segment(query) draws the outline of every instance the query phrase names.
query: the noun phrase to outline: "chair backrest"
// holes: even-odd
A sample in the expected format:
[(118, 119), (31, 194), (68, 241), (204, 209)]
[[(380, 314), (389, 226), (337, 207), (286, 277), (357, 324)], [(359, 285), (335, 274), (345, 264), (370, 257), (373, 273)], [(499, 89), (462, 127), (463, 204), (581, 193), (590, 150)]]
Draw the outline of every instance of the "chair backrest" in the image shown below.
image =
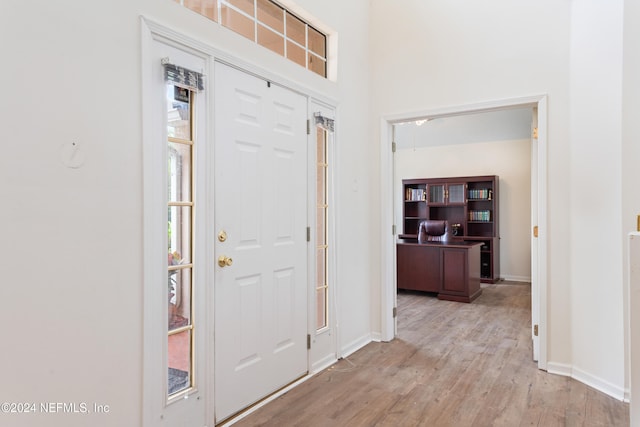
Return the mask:
[(418, 243), (423, 243), (431, 241), (438, 241), (445, 242), (449, 241), (452, 235), (448, 222), (445, 220), (425, 220), (420, 223), (418, 233)]

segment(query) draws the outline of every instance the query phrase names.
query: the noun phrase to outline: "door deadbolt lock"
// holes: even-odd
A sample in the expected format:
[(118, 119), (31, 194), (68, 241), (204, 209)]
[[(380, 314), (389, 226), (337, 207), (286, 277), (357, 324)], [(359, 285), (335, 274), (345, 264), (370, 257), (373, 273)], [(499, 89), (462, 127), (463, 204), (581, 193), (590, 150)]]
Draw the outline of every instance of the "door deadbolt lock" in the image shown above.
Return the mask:
[(231, 266), (233, 263), (233, 259), (224, 255), (221, 255), (218, 259), (218, 265), (221, 267)]
[(227, 239), (227, 235), (225, 231), (223, 230), (218, 233), (218, 240), (221, 242), (225, 242)]

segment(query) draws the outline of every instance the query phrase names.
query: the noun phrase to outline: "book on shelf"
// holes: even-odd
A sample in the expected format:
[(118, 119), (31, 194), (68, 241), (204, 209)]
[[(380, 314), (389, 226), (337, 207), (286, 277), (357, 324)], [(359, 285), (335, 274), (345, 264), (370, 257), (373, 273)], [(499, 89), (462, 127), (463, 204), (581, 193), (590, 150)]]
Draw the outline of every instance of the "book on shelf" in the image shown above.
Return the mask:
[(490, 222), (491, 220), (491, 211), (489, 210), (470, 210), (469, 213), (469, 221), (486, 222)]
[(470, 189), (468, 193), (468, 198), (472, 200), (492, 200), (493, 192), (491, 189)]
[(426, 194), (425, 189), (421, 188), (406, 188), (405, 200), (408, 201), (424, 201), (426, 198)]

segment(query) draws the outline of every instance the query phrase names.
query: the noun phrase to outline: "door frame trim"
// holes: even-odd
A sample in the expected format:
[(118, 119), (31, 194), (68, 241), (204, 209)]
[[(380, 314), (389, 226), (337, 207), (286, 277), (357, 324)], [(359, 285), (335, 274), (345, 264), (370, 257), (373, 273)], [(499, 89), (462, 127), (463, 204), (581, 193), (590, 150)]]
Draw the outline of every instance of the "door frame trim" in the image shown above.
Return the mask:
[(547, 258), (548, 250), (547, 229), (547, 145), (547, 94), (537, 95), (496, 100), (479, 103), (416, 111), (405, 113), (383, 115), (380, 121), (380, 165), (381, 247), (381, 259), (387, 261), (381, 262), (380, 305), (380, 334), (382, 341), (390, 341), (395, 337), (397, 325), (393, 316), (393, 310), (396, 305), (396, 273), (395, 236), (392, 231), (396, 222), (394, 216), (393, 170), (394, 164), (392, 149), (394, 124), (421, 119), (430, 119), (494, 111), (514, 108), (537, 107), (538, 121), (537, 167), (538, 219), (539, 234), (538, 239), (538, 253), (530, 255), (537, 258), (538, 293), (531, 293), (538, 296), (538, 313), (531, 313), (539, 322), (539, 350), (538, 369), (547, 370), (547, 291), (548, 283)]
[[(172, 43), (181, 45), (206, 55), (213, 61), (221, 62), (242, 71), (306, 96), (337, 109), (338, 103), (335, 98), (339, 86), (333, 82), (314, 75), (310, 81), (319, 82), (319, 86), (326, 86), (317, 91), (309, 87), (309, 82), (298, 83), (291, 78), (285, 77), (259, 65), (254, 62), (250, 62), (205, 42), (200, 41), (146, 17), (141, 15), (143, 32), (148, 31), (155, 38), (159, 38)], [(247, 40), (245, 41), (251, 48), (265, 49)], [(214, 76), (205, 76), (205, 85), (208, 84), (206, 78)], [(229, 35), (234, 36), (233, 32), (229, 29)], [(292, 63), (291, 67), (300, 67)]]
[[(311, 76), (309, 80), (301, 79), (302, 83), (295, 82), (291, 77), (285, 77), (214, 46), (191, 37), (146, 17), (140, 15), (141, 75), (149, 75), (152, 66), (151, 61), (152, 43), (158, 42), (184, 49), (205, 57), (209, 70), (213, 70), (214, 62), (220, 62), (308, 97), (307, 104), (312, 101), (327, 105), (337, 113), (339, 104), (335, 97), (339, 91), (336, 82), (321, 80), (316, 76)], [(143, 258), (143, 299), (142, 303), (143, 315), (142, 345), (143, 399), (142, 423), (146, 427), (150, 427), (162, 424), (161, 409), (162, 402), (158, 401), (154, 388), (148, 380), (155, 377), (154, 367), (145, 362), (147, 353), (153, 348), (153, 340), (147, 332), (152, 319), (156, 319), (158, 308), (147, 297), (149, 290), (153, 288), (152, 283), (157, 283), (158, 274), (154, 272), (153, 254), (145, 254)], [(150, 89), (150, 83), (142, 78), (142, 110), (143, 182), (151, 182), (154, 175), (150, 167), (151, 158), (145, 159), (144, 152), (149, 144), (158, 134), (153, 128), (153, 115), (145, 105)], [(204, 344), (205, 350), (210, 356), (216, 353), (213, 338), (213, 298), (207, 298), (207, 323), (209, 324)], [(215, 416), (214, 409), (215, 396), (214, 381), (209, 381), (203, 387), (207, 402), (205, 415), (208, 425), (214, 425)], [(214, 94), (210, 80), (215, 76), (209, 75), (205, 81), (207, 95), (206, 106), (207, 111), (214, 114)], [(153, 247), (155, 240), (150, 232), (151, 227), (143, 222), (143, 248)], [(215, 223), (213, 216), (213, 196), (205, 201), (208, 214), (206, 227), (212, 228)], [(143, 210), (155, 202), (155, 195), (148, 192), (146, 184), (143, 184)], [(292, 387), (312, 376), (309, 374), (288, 387), (265, 399), (265, 403), (283, 394)], [(208, 167), (206, 173), (207, 185), (213, 187), (215, 183), (212, 168)], [(213, 359), (206, 361), (205, 374), (210, 378), (213, 373)], [(212, 259), (214, 244), (208, 241), (205, 248), (208, 259)], [(207, 141), (213, 141), (213, 126), (209, 123), (206, 132)], [(209, 165), (213, 165), (213, 150), (208, 150), (205, 162)], [(339, 340), (336, 340), (336, 354), (340, 352)], [(252, 43), (248, 49), (256, 49)], [(215, 287), (212, 278), (210, 287)], [(312, 365), (308, 362), (309, 373)], [(215, 239), (213, 235), (206, 239)], [(318, 86), (316, 90), (309, 87)], [(334, 137), (337, 141), (337, 132)]]
[[(160, 66), (159, 58), (154, 56), (159, 45), (171, 50), (175, 60), (196, 63), (205, 69), (197, 71), (207, 72), (209, 56), (201, 52), (160, 37), (154, 33), (142, 22), (141, 28), (142, 128), (142, 157), (143, 199), (142, 208), (145, 213), (142, 223), (143, 234), (142, 281), (142, 343), (143, 401), (142, 422), (145, 427), (159, 425), (185, 409), (186, 396), (191, 397), (190, 412), (195, 413), (194, 406), (200, 407), (197, 417), (207, 420), (208, 410), (204, 403), (209, 390), (205, 380), (209, 369), (201, 351), (192, 356), (196, 359), (195, 387), (184, 395), (185, 399), (178, 397), (166, 400), (167, 385), (158, 374), (167, 367), (167, 349), (166, 332), (157, 335), (158, 328), (167, 324), (166, 312), (161, 308), (166, 306), (166, 288), (160, 288), (156, 285), (166, 279), (166, 261), (162, 262), (166, 257), (166, 236), (160, 233), (166, 229), (166, 217), (159, 213), (158, 206), (163, 206), (166, 212), (166, 165), (166, 142), (158, 145), (158, 141), (166, 141), (166, 120), (162, 115), (164, 110), (158, 102), (166, 97), (159, 87), (165, 84), (157, 71)], [(197, 327), (200, 320), (205, 324), (207, 317), (206, 302), (208, 298), (206, 285), (208, 277), (207, 267), (202, 267), (194, 278), (192, 291), (204, 296), (194, 303), (196, 312), (196, 328), (194, 332), (197, 347), (208, 346), (208, 339), (203, 329)], [(205, 145), (209, 135), (206, 122), (197, 125), (197, 138), (203, 144), (196, 144), (194, 180), (205, 181), (207, 158), (210, 154)], [(203, 228), (205, 216), (200, 214), (207, 210), (206, 197), (195, 205), (195, 227)], [(194, 263), (204, 264), (204, 260), (210, 258), (206, 245), (196, 240)], [(206, 113), (209, 103), (209, 91), (203, 91), (202, 98), (196, 97), (196, 105)]]
[[(311, 348), (309, 352), (309, 373), (314, 375), (334, 363), (342, 356), (338, 345), (340, 339), (338, 326), (337, 293), (336, 285), (337, 279), (336, 271), (338, 260), (337, 236), (338, 220), (336, 213), (337, 209), (336, 185), (338, 172), (336, 165), (337, 158), (336, 135), (336, 129), (332, 133), (328, 155), (329, 171), (328, 179), (329, 199), (328, 222), (329, 268), (327, 280), (329, 284), (329, 322), (328, 327), (318, 332), (315, 327), (316, 301), (316, 290), (317, 264), (316, 251), (317, 237), (314, 226), (316, 219), (316, 178), (317, 174), (316, 163), (316, 126), (313, 122), (313, 116), (315, 112), (320, 112), (324, 115), (335, 120), (338, 108), (309, 97), (308, 110), (310, 120), (308, 172), (308, 223), (311, 228), (311, 236), (308, 253), (309, 265), (309, 333), (311, 337)], [(330, 344), (331, 348), (327, 349)]]

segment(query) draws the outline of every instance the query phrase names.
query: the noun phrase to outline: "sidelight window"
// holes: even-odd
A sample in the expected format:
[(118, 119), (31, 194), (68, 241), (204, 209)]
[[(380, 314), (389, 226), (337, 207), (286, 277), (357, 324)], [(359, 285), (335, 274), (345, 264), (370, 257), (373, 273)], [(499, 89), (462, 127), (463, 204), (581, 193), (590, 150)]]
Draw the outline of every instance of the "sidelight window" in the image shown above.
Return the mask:
[(330, 203), (331, 199), (330, 170), (330, 143), (335, 121), (323, 116), (319, 113), (315, 113), (316, 131), (316, 298), (316, 331), (329, 327), (329, 321), (330, 271), (330, 259), (331, 251), (329, 234), (330, 226)]
[(316, 232), (317, 246), (317, 252), (316, 269), (317, 273), (316, 290), (316, 329), (322, 329), (328, 325), (328, 254), (329, 250), (328, 243), (328, 164), (327, 160), (328, 136), (328, 132), (320, 127), (317, 127), (317, 133), (316, 137), (317, 145), (317, 178), (316, 201), (317, 213), (316, 220), (317, 228)]
[(194, 353), (193, 271), (194, 267), (193, 238), (194, 234), (193, 219), (194, 206), (193, 189), (193, 150), (194, 144), (193, 133), (193, 102), (196, 92), (168, 83), (167, 88), (167, 160), (167, 184), (167, 301), (168, 313), (167, 340), (168, 396), (172, 397), (193, 387)]

